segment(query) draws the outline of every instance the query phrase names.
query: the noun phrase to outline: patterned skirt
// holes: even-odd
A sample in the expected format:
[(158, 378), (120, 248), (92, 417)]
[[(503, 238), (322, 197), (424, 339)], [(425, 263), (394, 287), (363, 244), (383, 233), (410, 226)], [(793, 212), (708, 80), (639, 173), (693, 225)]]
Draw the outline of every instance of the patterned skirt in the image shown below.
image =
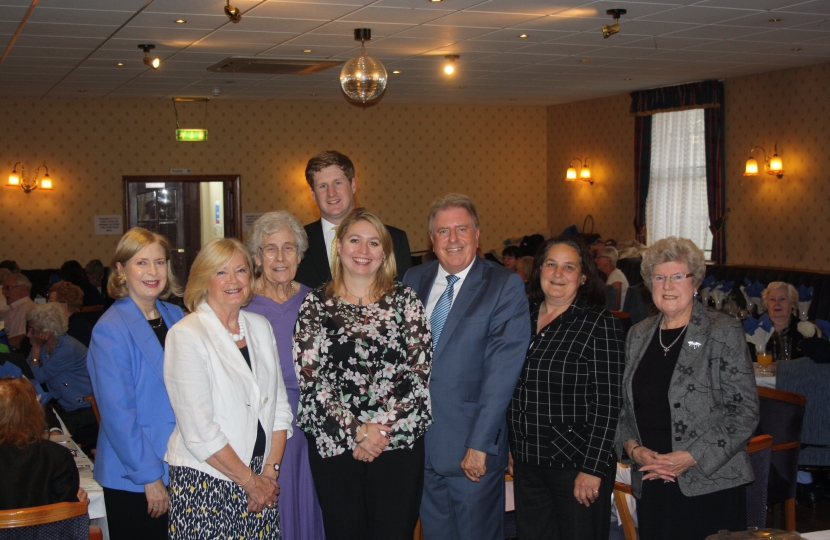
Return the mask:
[[(280, 540), (279, 513), (277, 504), (273, 509), (266, 508), (256, 513), (247, 511), (247, 493), (234, 482), (219, 479), (200, 471), (185, 466), (170, 466), (169, 540), (199, 539), (224, 540), (265, 539)], [(251, 460), (250, 467), (255, 472), (261, 472), (264, 458), (260, 456)]]

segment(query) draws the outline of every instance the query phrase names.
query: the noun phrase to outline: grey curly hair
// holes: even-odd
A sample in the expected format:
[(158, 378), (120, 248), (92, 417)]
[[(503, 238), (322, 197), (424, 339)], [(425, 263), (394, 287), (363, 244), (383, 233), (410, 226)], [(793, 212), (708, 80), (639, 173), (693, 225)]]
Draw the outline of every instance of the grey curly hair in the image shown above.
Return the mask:
[(44, 304), (38, 304), (30, 308), (26, 313), (26, 320), (33, 323), (42, 332), (51, 332), (54, 336), (58, 338), (64, 335), (68, 330), (68, 318), (64, 310), (59, 303), (46, 303)]

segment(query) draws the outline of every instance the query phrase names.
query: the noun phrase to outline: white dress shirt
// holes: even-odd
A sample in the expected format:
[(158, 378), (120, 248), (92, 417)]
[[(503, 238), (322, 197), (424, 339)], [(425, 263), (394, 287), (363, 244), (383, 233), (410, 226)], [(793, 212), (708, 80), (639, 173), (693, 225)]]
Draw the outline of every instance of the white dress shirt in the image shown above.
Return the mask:
[[(447, 277), (449, 274), (439, 263), (437, 276), (431, 290), (426, 307), (426, 315), (428, 319), (431, 318), (432, 313), (438, 301), (448, 286)], [(454, 302), (458, 295), (461, 287), (472, 266), (475, 262), (475, 257), (468, 266), (463, 270), (455, 275), (459, 278), (454, 285), (452, 302)]]

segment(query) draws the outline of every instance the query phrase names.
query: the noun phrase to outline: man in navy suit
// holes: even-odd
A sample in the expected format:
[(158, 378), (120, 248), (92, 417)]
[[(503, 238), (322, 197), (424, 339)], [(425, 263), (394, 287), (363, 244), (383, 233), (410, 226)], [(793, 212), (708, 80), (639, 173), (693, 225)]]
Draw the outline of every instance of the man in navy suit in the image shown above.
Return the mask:
[[(309, 246), (297, 270), (296, 281), (313, 288), (332, 280), (330, 267), (332, 247), (336, 234), (336, 228), (355, 207), (354, 198), (357, 188), (353, 163), (347, 156), (335, 151), (325, 151), (310, 159), (306, 168), (305, 175), (311, 189), (311, 194), (320, 211), (321, 219), (305, 226), (309, 242)], [(393, 241), (398, 277), (403, 276), (412, 264), (410, 250), (406, 233), (402, 230), (386, 225)]]
[(406, 273), (403, 281), (415, 290), (424, 304), (432, 327), (434, 354), (429, 388), (434, 422), (425, 436), (425, 479), (420, 514), (425, 539), (479, 540), (504, 538), (504, 471), (508, 461), (506, 410), (522, 369), (531, 334), (529, 311), (523, 283), (518, 274), (476, 256), (480, 231), (476, 208), (467, 196), (451, 194), (435, 202), (431, 209), (429, 230), (437, 260), (413, 268)]

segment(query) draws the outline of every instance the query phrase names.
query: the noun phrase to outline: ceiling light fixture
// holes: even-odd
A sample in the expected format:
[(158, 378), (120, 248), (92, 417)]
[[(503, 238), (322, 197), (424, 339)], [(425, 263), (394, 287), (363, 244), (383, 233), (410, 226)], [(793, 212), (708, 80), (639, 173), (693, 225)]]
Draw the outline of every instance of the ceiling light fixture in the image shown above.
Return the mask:
[(602, 33), (605, 40), (612, 35), (617, 34), (620, 30), (619, 20), (621, 16), (627, 13), (627, 9), (610, 9), (606, 11), (607, 15), (612, 16), (614, 20), (614, 24), (610, 25), (602, 25)]
[[(7, 187), (21, 187), (26, 194), (40, 187), (41, 190), (53, 190), (53, 185), (48, 173), (48, 167), (44, 164), (38, 167), (34, 178), (26, 179), (25, 167), (21, 161), (14, 164), (13, 170), (8, 179)], [(40, 171), (41, 167), (45, 169), (46, 173), (40, 180), (40, 184), (38, 187), (38, 179), (40, 176)], [(18, 164), (22, 167), (19, 175), (16, 170)]]
[(396, 70), (392, 71), (392, 74), (401, 74), (401, 71), (399, 70)]
[(312, 50), (310, 49), (305, 49), (301, 52), (306, 53), (312, 53)]
[(584, 161), (578, 158), (575, 158), (571, 161), (566, 173), (566, 177), (565, 181), (570, 182), (576, 181), (577, 177), (577, 172), (573, 165), (573, 161), (580, 161), (581, 167), (578, 178), (593, 185), (593, 181), (591, 176), (591, 172), (588, 163), (588, 158), (586, 157)]
[(147, 65), (157, 70), (160, 65), (160, 59), (156, 57), (150, 57), (149, 54), (150, 51), (156, 47), (152, 44), (141, 44), (137, 46), (144, 51), (145, 55), (143, 61)]
[(224, 11), (226, 15), (232, 23), (238, 23), (241, 19), (242, 15), (241, 11), (237, 8), (229, 4), (229, 0), (226, 0), (226, 5)]
[(522, 34), (518, 35), (518, 37), (524, 39), (524, 38), (528, 38), (530, 36), (527, 34)]
[(119, 62), (115, 65), (119, 67), (125, 66), (124, 65), (124, 63), (123, 62)]
[(365, 42), (371, 40), (371, 28), (356, 28), (354, 32), (354, 39), (361, 42), (361, 54), (347, 61), (341, 70), (340, 82), (343, 92), (351, 99), (365, 103), (370, 102), (380, 97), (385, 90), (387, 83), (387, 71), (381, 62), (367, 55), (365, 49)]
[(772, 18), (767, 21), (769, 22), (775, 23), (779, 22), (782, 22), (782, 19), (778, 18)]
[(444, 68), (444, 72), (448, 75), (453, 74), (455, 70), (454, 65), (455, 61), (461, 57), (458, 55), (445, 55), (444, 57), (447, 61)]
[(759, 170), (757, 161), (753, 157), (753, 151), (758, 148), (762, 149), (764, 156), (764, 170), (770, 175), (775, 176), (780, 179), (783, 178), (784, 173), (782, 160), (777, 153), (777, 144), (776, 142), (774, 155), (768, 159), (764, 147), (760, 146), (753, 147), (750, 151), (750, 157), (746, 162), (745, 171), (742, 176), (759, 176)]
[(178, 19), (174, 21), (174, 22), (178, 24), (183, 24), (187, 23), (187, 20), (182, 19)]

